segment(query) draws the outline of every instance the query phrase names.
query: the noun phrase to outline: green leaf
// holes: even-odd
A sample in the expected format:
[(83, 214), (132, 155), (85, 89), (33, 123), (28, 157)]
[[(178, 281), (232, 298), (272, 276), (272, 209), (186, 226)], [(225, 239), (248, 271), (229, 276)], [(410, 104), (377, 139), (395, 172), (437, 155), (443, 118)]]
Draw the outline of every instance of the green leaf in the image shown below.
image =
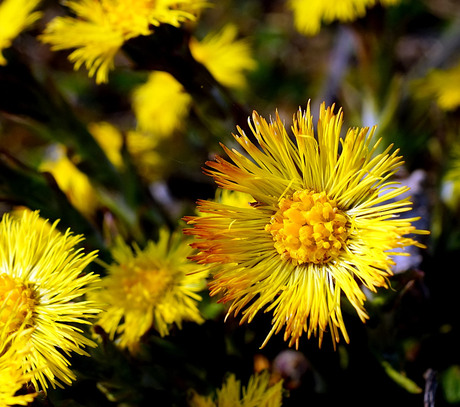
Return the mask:
[(392, 367), (390, 363), (386, 361), (382, 361), (381, 364), (385, 370), (388, 376), (399, 385), (405, 389), (409, 392), (415, 394), (421, 394), (422, 390), (415, 382), (408, 378), (405, 374), (398, 371)]
[(453, 365), (443, 372), (441, 376), (441, 385), (443, 389), (445, 398), (447, 402), (452, 403), (456, 403), (460, 402), (460, 365)]

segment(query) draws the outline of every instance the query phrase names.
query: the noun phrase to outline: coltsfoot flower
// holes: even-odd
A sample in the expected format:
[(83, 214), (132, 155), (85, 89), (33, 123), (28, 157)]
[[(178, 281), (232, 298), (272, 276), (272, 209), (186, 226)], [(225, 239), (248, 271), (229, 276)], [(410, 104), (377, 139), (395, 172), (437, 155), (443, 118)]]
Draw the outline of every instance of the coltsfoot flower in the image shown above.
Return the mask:
[(378, 3), (387, 6), (397, 4), (401, 0), (343, 0), (339, 1), (329, 0), (289, 0), (287, 5), (293, 10), (294, 24), (298, 31), (307, 35), (315, 35), (320, 31), (322, 23), (328, 24), (334, 21), (339, 21), (343, 23), (347, 22), (351, 22), (357, 19), (365, 16), (367, 8), (373, 7)]
[(219, 202), (200, 200), (197, 209), (207, 215), (185, 217), (191, 227), (184, 232), (197, 238), (192, 246), (200, 251), (192, 258), (200, 264), (212, 264), (214, 277), (210, 284), (211, 295), (223, 294), (221, 301), (231, 303), (227, 314), (242, 314), (241, 322), (250, 321), (263, 309), (273, 312), (272, 328), (262, 346), (284, 327), (284, 339), (297, 347), (302, 334), (318, 336), (320, 345), (324, 334), (329, 329), (334, 345), (340, 338), (339, 332), (349, 341), (341, 310), (342, 292), (364, 322), (368, 317), (364, 305), (366, 298), (361, 285), (372, 291), (388, 285), (388, 278), (392, 275), (393, 255), (404, 255), (400, 249), (410, 245), (423, 246), (407, 235), (428, 233), (411, 226), (415, 218), (400, 218), (400, 214), (411, 209), (411, 202), (406, 198), (397, 198), (409, 189), (389, 180), (404, 162), (392, 146), (377, 154), (381, 141), (371, 142), (374, 130), (351, 128), (341, 139), (342, 111), (334, 114), (334, 107), (321, 106), (316, 135), (309, 103), (306, 111), (299, 110), (294, 119), (291, 138), (279, 116), (269, 123), (255, 112), (249, 124), (258, 144), (254, 144), (241, 129), (235, 139), (247, 154), (222, 146), (231, 161), (219, 157), (207, 163), (206, 173), (214, 178), (219, 187), (250, 194), (253, 199), (249, 207), (227, 205)]
[(208, 34), (200, 41), (193, 36), (190, 41), (190, 51), (195, 59), (207, 67), (216, 80), (225, 86), (236, 89), (240, 89), (245, 87), (247, 83), (246, 76), (247, 72), (254, 70), (257, 66), (256, 60), (253, 57), (250, 42), (245, 38), (238, 38), (237, 26), (230, 24), (226, 24), (222, 29), (217, 32), (212, 32)]
[(64, 146), (57, 145), (40, 165), (39, 170), (45, 172), (50, 172), (53, 176), (60, 189), (64, 192), (71, 204), (87, 218), (92, 218), (100, 205), (100, 199), (88, 176), (79, 170), (75, 162), (68, 157)]
[(149, 241), (143, 250), (136, 245), (132, 248), (122, 241), (118, 241), (112, 252), (114, 263), (108, 266), (106, 276), (102, 278), (101, 289), (90, 294), (106, 305), (105, 310), (100, 316), (98, 323), (121, 348), (128, 348), (132, 353), (137, 350), (142, 336), (152, 327), (162, 336), (168, 335), (172, 324), (176, 324), (180, 329), (183, 321), (204, 322), (197, 306), (201, 298), (198, 292), (204, 289), (207, 273), (204, 268), (187, 259), (193, 252), (188, 243), (179, 233), (171, 234), (162, 228), (158, 242)]
[(84, 65), (88, 71), (88, 75), (96, 78), (96, 83), (103, 83), (108, 81), (108, 72), (113, 69), (115, 56), (125, 42), (131, 38), (153, 34), (153, 29), (161, 24), (167, 24), (178, 26), (187, 21), (195, 20), (196, 14), (206, 3), (198, 0), (137, 0), (133, 1), (123, 0), (68, 0), (65, 4), (76, 16), (55, 17), (47, 26), (41, 38), (43, 42), (51, 45), (52, 50), (61, 50), (74, 49), (69, 56), (69, 60), (74, 64), (75, 70)]
[[(142, 131), (151, 133), (158, 137), (167, 137), (177, 130), (182, 130), (187, 117), (193, 103), (191, 95), (187, 93), (183, 86), (170, 73), (155, 71), (150, 74), (146, 83), (137, 87), (133, 93), (132, 102), (137, 121), (137, 129)], [(252, 55), (250, 44), (246, 38), (238, 38), (237, 28), (229, 23), (219, 31), (209, 33), (201, 41), (192, 36), (189, 43), (191, 53), (196, 60), (204, 65), (218, 82), (227, 87), (235, 89), (242, 89), (247, 85), (246, 76), (247, 72), (256, 69), (256, 62)]]
[(203, 396), (193, 392), (189, 404), (190, 407), (251, 407), (255, 406), (260, 407), (280, 407), (282, 404), (282, 394), (283, 390), (282, 381), (279, 381), (274, 384), (270, 385), (270, 375), (268, 371), (253, 374), (250, 378), (247, 386), (242, 388), (240, 381), (236, 379), (235, 375), (231, 374), (227, 377), (221, 389), (216, 390), (216, 397), (208, 396)]
[(427, 75), (423, 78), (418, 79), (412, 82), (412, 89), (416, 98), (423, 99), (434, 100), (441, 109), (445, 111), (455, 111), (460, 105), (460, 63), (444, 70), (442, 69), (433, 69), (429, 71)]
[(147, 82), (141, 86), (137, 87), (133, 93), (133, 109), (135, 113), (139, 131), (149, 132), (157, 137), (164, 138), (172, 135), (174, 131), (182, 129), (189, 113), (190, 106), (192, 102), (192, 98), (185, 90), (179, 82), (170, 74), (165, 72), (155, 71), (150, 74)]
[(42, 13), (35, 10), (41, 0), (3, 0), (0, 6), (0, 65), (6, 65), (7, 61), (2, 53), (3, 50), (10, 47), (17, 36), (24, 30), (29, 27), (41, 17)]
[(84, 269), (96, 256), (95, 252), (86, 255), (75, 246), (83, 239), (81, 235), (73, 235), (69, 230), (63, 234), (56, 229), (57, 222), (51, 225), (39, 217), (38, 213), (26, 210), (19, 219), (4, 214), (0, 224), (0, 302), (2, 311), (0, 315), (0, 329), (7, 337), (16, 333), (21, 329), (30, 329), (31, 332), (24, 344), (27, 350), (22, 350), (22, 367), (26, 373), (31, 372), (30, 382), (38, 389), (38, 384), (45, 392), (50, 383), (53, 388), (65, 384), (71, 384), (76, 377), (70, 369), (69, 355), (74, 352), (81, 355), (88, 355), (83, 348), (96, 344), (85, 336), (77, 324), (89, 324), (89, 318), (93, 317), (100, 311), (93, 302), (82, 299), (99, 277), (92, 273), (84, 273)]

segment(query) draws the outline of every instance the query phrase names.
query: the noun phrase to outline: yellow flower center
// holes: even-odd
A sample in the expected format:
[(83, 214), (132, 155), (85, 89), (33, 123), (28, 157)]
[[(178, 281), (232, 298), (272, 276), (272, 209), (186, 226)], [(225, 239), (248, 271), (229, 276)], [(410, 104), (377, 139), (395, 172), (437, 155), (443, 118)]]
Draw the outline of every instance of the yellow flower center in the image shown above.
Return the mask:
[(273, 235), (274, 246), (284, 260), (290, 260), (298, 264), (311, 263), (321, 264), (326, 263), (337, 257), (345, 245), (348, 236), (346, 215), (338, 209), (335, 202), (329, 199), (325, 192), (317, 193), (310, 190), (298, 190), (290, 197), (282, 198), (279, 203), (279, 210), (273, 215), (269, 224), (264, 228)]
[(138, 0), (133, 2), (106, 0), (102, 0), (101, 4), (111, 27), (113, 27), (121, 31), (124, 35), (135, 36), (140, 33), (143, 35), (148, 35), (150, 31), (149, 28), (149, 22), (147, 17), (156, 6), (156, 0)]
[(0, 330), (4, 328), (8, 324), (7, 329), (10, 333), (16, 330), (24, 323), (30, 326), (31, 324), (32, 315), (36, 302), (33, 289), (19, 279), (14, 278), (4, 273), (0, 275), (0, 302), (1, 306), (0, 313)]
[(154, 269), (143, 268), (136, 266), (134, 270), (130, 270), (130, 275), (122, 279), (123, 290), (126, 296), (126, 301), (130, 302), (133, 305), (137, 304), (140, 305), (147, 303), (156, 303), (164, 294), (173, 281), (173, 278), (170, 271), (162, 268)]

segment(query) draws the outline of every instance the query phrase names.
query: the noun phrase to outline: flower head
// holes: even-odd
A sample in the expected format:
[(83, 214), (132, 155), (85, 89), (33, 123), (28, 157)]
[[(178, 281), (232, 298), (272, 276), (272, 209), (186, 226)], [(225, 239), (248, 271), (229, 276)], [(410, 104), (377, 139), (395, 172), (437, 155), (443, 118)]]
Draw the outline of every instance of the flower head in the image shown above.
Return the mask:
[(245, 39), (237, 39), (237, 29), (235, 25), (229, 24), (222, 28), (219, 32), (214, 32), (207, 35), (200, 41), (193, 37), (190, 39), (190, 50), (195, 59), (205, 65), (215, 79), (223, 85), (232, 88), (243, 88), (246, 84), (246, 72), (256, 69), (256, 62), (252, 56), (249, 42)]
[(442, 110), (448, 111), (452, 111), (460, 106), (460, 63), (446, 70), (436, 69), (431, 70), (426, 77), (414, 81), (412, 85), (413, 91), (416, 97), (423, 98), (433, 98), (437, 104)]
[(181, 84), (171, 75), (165, 72), (156, 71), (150, 74), (147, 82), (134, 90), (133, 97), (133, 107), (138, 123), (138, 129), (145, 132), (149, 132), (158, 137), (168, 137), (176, 130), (183, 128), (184, 120), (188, 115), (192, 99), (190, 95), (186, 92)]
[(2, 53), (3, 50), (11, 46), (14, 39), (24, 30), (30, 26), (41, 17), (41, 13), (33, 10), (40, 4), (40, 0), (4, 0), (0, 5), (0, 65), (5, 65), (7, 62)]
[(197, 293), (205, 287), (206, 273), (203, 268), (186, 259), (192, 252), (187, 242), (177, 233), (171, 234), (165, 230), (161, 230), (158, 242), (149, 241), (143, 250), (136, 245), (132, 248), (120, 240), (111, 252), (115, 261), (107, 268), (108, 275), (102, 278), (101, 290), (91, 294), (106, 304), (105, 312), (101, 314), (98, 323), (122, 348), (127, 348), (132, 352), (136, 351), (142, 336), (152, 327), (162, 336), (168, 335), (171, 325), (175, 324), (180, 328), (184, 320), (199, 323), (204, 322), (197, 307), (201, 298)]
[(339, 1), (329, 0), (289, 0), (288, 3), (293, 12), (295, 26), (299, 32), (308, 35), (316, 35), (320, 30), (322, 22), (328, 24), (334, 21), (346, 22), (350, 22), (362, 17), (366, 14), (366, 9), (373, 6), (378, 2), (386, 6), (397, 4), (400, 0), (343, 0)]
[(117, 168), (123, 168), (123, 163), (122, 151), (123, 143), (123, 136), (119, 130), (109, 122), (93, 122), (88, 125), (88, 129), (102, 149), (111, 163)]
[(69, 56), (69, 60), (75, 64), (75, 70), (84, 65), (88, 69), (90, 77), (96, 76), (96, 83), (107, 82), (109, 70), (113, 68), (115, 55), (127, 40), (133, 37), (151, 35), (154, 27), (164, 23), (177, 26), (186, 21), (195, 20), (195, 11), (204, 5), (201, 1), (193, 0), (137, 0), (133, 1), (121, 0), (68, 0), (66, 4), (76, 17), (56, 17), (47, 26), (41, 38), (43, 42), (51, 44), (53, 50), (75, 49)]
[(56, 230), (57, 221), (51, 225), (39, 217), (38, 212), (24, 211), (20, 218), (15, 218), (5, 215), (0, 223), (0, 302), (2, 311), (0, 315), (0, 331), (9, 337), (22, 329), (32, 329), (22, 350), (22, 368), (31, 375), (30, 380), (35, 386), (40, 385), (45, 392), (49, 384), (62, 387), (62, 383), (69, 384), (75, 379), (74, 373), (70, 370), (68, 357), (73, 352), (86, 356), (83, 346), (96, 346), (93, 342), (84, 336), (77, 324), (89, 324), (88, 318), (95, 316), (99, 311), (93, 302), (80, 299), (99, 278), (91, 273), (83, 274), (85, 268), (95, 257), (95, 253), (85, 254), (75, 246), (82, 240), (82, 236), (75, 236), (69, 231), (63, 234)]
[(284, 339), (297, 346), (302, 333), (318, 335), (320, 343), (324, 332), (329, 329), (334, 343), (339, 340), (339, 331), (348, 340), (341, 309), (341, 293), (345, 294), (363, 322), (367, 317), (364, 307), (365, 297), (360, 284), (373, 291), (378, 287), (386, 287), (388, 277), (392, 275), (392, 255), (401, 254), (393, 249), (419, 244), (406, 235), (413, 233), (423, 233), (410, 224), (415, 218), (400, 218), (399, 214), (412, 208), (408, 198), (397, 199), (407, 188), (388, 180), (403, 163), (397, 151), (391, 152), (392, 146), (377, 154), (380, 142), (372, 143), (373, 130), (352, 128), (341, 139), (342, 112), (334, 113), (334, 106), (326, 108), (323, 103), (320, 110), (316, 136), (309, 106), (295, 115), (292, 128), (294, 139), (289, 136), (279, 116), (269, 123), (254, 111), (250, 125), (258, 144), (251, 142), (241, 129), (234, 137), (247, 154), (223, 146), (231, 162), (219, 157), (207, 163), (206, 173), (212, 176), (220, 187), (249, 194), (254, 198), (250, 207), (233, 206), (211, 201), (199, 201), (198, 210), (208, 215), (185, 218), (192, 227), (185, 232), (196, 237), (194, 245), (200, 252), (192, 258), (200, 264), (215, 265), (214, 280), (210, 283), (211, 295), (223, 293), (222, 301), (231, 303), (228, 313), (243, 314), (242, 321), (251, 321), (260, 310), (273, 311), (272, 328), (265, 341), (285, 327)]
[(92, 185), (90, 180), (86, 174), (82, 173), (66, 154), (64, 147), (58, 146), (53, 152), (53, 156), (43, 161), (40, 166), (40, 170), (50, 172), (55, 179), (59, 187), (66, 195), (71, 204), (83, 214), (87, 217), (93, 216), (100, 202), (95, 189)]
[(132, 130), (126, 133), (126, 139), (127, 149), (133, 158), (134, 164), (140, 176), (147, 182), (154, 182), (160, 179), (169, 171), (170, 163), (159, 150), (160, 143), (160, 139), (151, 133), (147, 133), (135, 130)]
[[(148, 182), (153, 182), (159, 179), (166, 170), (167, 164), (158, 150), (162, 137), (157, 134), (138, 130), (128, 130), (124, 132), (109, 122), (94, 122), (89, 124), (89, 130), (104, 151), (108, 158), (115, 167), (123, 169), (123, 162), (122, 149), (124, 143), (135, 167), (140, 176)], [(89, 217), (97, 208), (99, 200), (96, 191), (91, 185), (87, 177), (78, 171), (74, 165), (67, 159), (54, 162), (48, 162), (41, 168), (48, 169), (54, 174), (59, 185), (68, 195), (72, 203), (81, 211)], [(78, 173), (74, 176), (70, 177), (74, 172)]]
[(217, 394), (215, 398), (209, 396), (205, 397), (193, 392), (191, 400), (189, 402), (189, 407), (250, 407), (254, 406), (261, 407), (280, 407), (282, 404), (282, 391), (283, 393), (282, 380), (270, 386), (270, 376), (267, 370), (261, 373), (256, 373), (250, 377), (247, 387), (241, 388), (241, 382), (232, 374), (228, 376), (221, 389), (217, 390)]

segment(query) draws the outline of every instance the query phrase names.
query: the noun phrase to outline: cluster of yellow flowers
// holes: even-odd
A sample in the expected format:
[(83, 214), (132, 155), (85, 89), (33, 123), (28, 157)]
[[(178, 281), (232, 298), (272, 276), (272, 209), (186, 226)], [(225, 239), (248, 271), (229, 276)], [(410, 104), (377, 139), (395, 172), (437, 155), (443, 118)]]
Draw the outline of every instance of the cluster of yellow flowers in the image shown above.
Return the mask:
[[(172, 326), (181, 327), (183, 321), (204, 323), (199, 307), (209, 277), (210, 296), (220, 295), (222, 303), (229, 303), (228, 315), (241, 315), (241, 322), (251, 322), (260, 311), (273, 312), (272, 325), (262, 346), (283, 329), (287, 344), (299, 347), (301, 335), (318, 337), (320, 346), (326, 332), (331, 334), (334, 347), (341, 337), (349, 341), (341, 306), (344, 296), (364, 323), (367, 318), (365, 289), (375, 292), (379, 287), (388, 287), (395, 255), (409, 255), (401, 250), (409, 246), (423, 247), (413, 236), (429, 233), (412, 225), (418, 218), (399, 216), (411, 209), (411, 201), (403, 196), (409, 189), (390, 180), (403, 163), (397, 149), (381, 147), (381, 140), (375, 140), (373, 128), (350, 128), (342, 135), (343, 113), (334, 106), (321, 105), (316, 126), (309, 104), (294, 115), (291, 135), (278, 114), (269, 122), (255, 112), (249, 122), (251, 137), (239, 128), (234, 138), (242, 151), (223, 145), (226, 156), (208, 161), (205, 171), (221, 189), (215, 199), (198, 201), (199, 214), (183, 218), (190, 227), (173, 232), (161, 228), (157, 241), (149, 240), (143, 247), (117, 239), (110, 252), (114, 262), (105, 265), (104, 277), (86, 269), (98, 257), (95, 251), (85, 254), (81, 246), (83, 236), (61, 231), (31, 210), (5, 215), (0, 223), (0, 405), (28, 404), (40, 391), (71, 384), (76, 378), (69, 361), (70, 354), (89, 355), (85, 348), (98, 346), (85, 327), (97, 324), (117, 346), (136, 355), (144, 335), (153, 328), (161, 337), (168, 335)], [(197, 0), (69, 0), (65, 4), (74, 16), (57, 16), (48, 23), (40, 38), (54, 50), (73, 50), (68, 57), (77, 70), (83, 65), (98, 84), (107, 82), (116, 56), (129, 39), (151, 35), (160, 24), (192, 24), (208, 2)], [(122, 149), (126, 148), (142, 176), (152, 183), (158, 176), (161, 157), (155, 150), (156, 144), (182, 129), (194, 100), (170, 73), (152, 72), (130, 97), (137, 125), (124, 132), (107, 122), (90, 123), (89, 130), (116, 168), (123, 167)], [(236, 27), (231, 24), (200, 39), (191, 36), (188, 46), (195, 60), (203, 64), (219, 83), (237, 90), (246, 87), (246, 73), (256, 68), (247, 40), (239, 39)], [(67, 155), (64, 146), (56, 146), (53, 157), (41, 164), (40, 170), (51, 172), (71, 203), (90, 219), (103, 198)], [(194, 394), (190, 406), (281, 406), (282, 382), (270, 386), (268, 373), (253, 376), (241, 397), (241, 384), (231, 375), (215, 399)], [(290, 0), (296, 27), (306, 34), (317, 34), (322, 23), (354, 20), (378, 1), (350, 0), (339, 2)], [(1, 52), (9, 47), (16, 36), (40, 18), (39, 1), (5, 0), (0, 4), (0, 64), (8, 63)], [(448, 109), (460, 103), (454, 93), (439, 97), (439, 103)], [(437, 90), (442, 82), (440, 73), (432, 73), (427, 79)], [(395, 4), (397, 0), (380, 0), (381, 5)], [(457, 68), (447, 74), (458, 77)]]
[[(293, 127), (296, 142), (291, 141), (279, 117), (269, 124), (254, 112), (252, 129), (262, 151), (243, 133), (235, 138), (251, 157), (253, 161), (235, 150), (224, 149), (234, 164), (220, 158), (208, 163), (208, 172), (221, 187), (245, 195), (239, 202), (230, 194), (222, 194), (221, 200), (200, 202), (198, 209), (206, 215), (186, 218), (193, 228), (185, 231), (198, 239), (191, 246), (199, 251), (196, 255), (182, 236), (161, 231), (158, 243), (150, 242), (144, 250), (118, 242), (112, 252), (115, 262), (107, 268), (108, 274), (100, 279), (96, 274), (82, 272), (95, 257), (95, 253), (85, 254), (76, 247), (83, 237), (60, 232), (39, 217), (37, 212), (24, 211), (20, 217), (5, 216), (0, 224), (0, 252), (2, 268), (0, 275), (1, 324), (3, 343), (2, 360), (21, 360), (2, 372), (3, 383), (22, 372), (20, 384), (29, 381), (39, 388), (71, 383), (75, 378), (64, 355), (56, 350), (86, 354), (83, 346), (96, 346), (73, 323), (85, 324), (100, 313), (98, 323), (120, 347), (136, 352), (140, 339), (152, 326), (162, 335), (167, 335), (171, 324), (181, 325), (182, 320), (203, 322), (197, 307), (208, 271), (202, 264), (217, 264), (210, 294), (224, 293), (223, 301), (232, 301), (229, 312), (243, 312), (243, 321), (251, 321), (260, 309), (273, 310), (273, 327), (264, 343), (285, 325), (285, 339), (298, 346), (302, 332), (322, 338), (329, 328), (334, 342), (339, 341), (339, 331), (348, 339), (340, 304), (342, 291), (364, 321), (367, 317), (363, 306), (365, 296), (358, 282), (373, 291), (378, 287), (386, 287), (393, 262), (391, 255), (403, 254), (392, 250), (410, 245), (420, 245), (407, 234), (427, 233), (411, 226), (412, 218), (394, 218), (397, 214), (409, 210), (411, 203), (406, 199), (395, 199), (408, 189), (387, 180), (401, 166), (401, 157), (387, 149), (376, 155), (377, 141), (373, 146), (367, 129), (349, 129), (344, 139), (340, 138), (342, 115), (322, 105), (316, 136), (309, 107), (295, 116)], [(29, 400), (33, 394), (15, 396), (17, 388), (9, 388), (9, 401)], [(76, 300), (86, 295), (87, 300)], [(193, 255), (194, 263), (187, 259)]]
[(56, 229), (57, 222), (51, 225), (36, 212), (24, 210), (12, 215), (6, 214), (0, 223), (0, 306), (0, 330), (1, 336), (0, 369), (0, 399), (9, 405), (30, 401), (35, 393), (16, 395), (23, 385), (30, 382), (37, 389), (47, 390), (49, 384), (53, 387), (72, 384), (76, 377), (69, 367), (70, 363), (66, 356), (73, 352), (83, 355), (89, 355), (83, 348), (97, 346), (76, 324), (90, 324), (99, 313), (98, 324), (122, 347), (135, 352), (142, 335), (153, 326), (162, 335), (167, 335), (170, 326), (175, 323), (180, 327), (183, 319), (199, 323), (203, 321), (197, 306), (200, 296), (196, 293), (203, 289), (207, 272), (187, 259), (192, 249), (179, 234), (171, 235), (163, 229), (157, 244), (151, 241), (144, 251), (136, 247), (134, 253), (126, 244), (119, 242), (113, 250), (114, 264), (108, 267), (108, 275), (102, 278), (84, 269), (96, 258), (96, 252), (85, 254), (77, 247), (84, 237), (73, 235), (69, 230), (63, 234)]

